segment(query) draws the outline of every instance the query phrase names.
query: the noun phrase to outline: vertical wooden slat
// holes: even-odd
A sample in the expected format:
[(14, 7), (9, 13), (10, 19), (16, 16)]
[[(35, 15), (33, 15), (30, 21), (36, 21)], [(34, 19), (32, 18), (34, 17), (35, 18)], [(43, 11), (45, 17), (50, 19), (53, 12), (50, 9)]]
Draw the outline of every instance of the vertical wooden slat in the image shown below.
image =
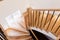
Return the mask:
[(37, 26), (39, 29), (40, 22), (40, 18), (41, 12), (39, 10), (39, 14), (37, 22), (38, 20), (37, 24), (38, 22)]
[(56, 33), (56, 36), (60, 35), (60, 26)]
[(52, 30), (53, 25), (55, 22), (57, 18), (56, 14), (52, 19), (49, 26), (47, 30), (50, 31), (51, 31), (51, 28)]
[(33, 14), (32, 19), (32, 23), (34, 27), (34, 11), (33, 9), (33, 13), (32, 16)]
[(53, 25), (52, 29), (50, 30), (52, 30), (57, 21), (60, 16), (60, 14), (59, 14)]
[(46, 30), (46, 28), (47, 28), (52, 15), (53, 14), (48, 13), (50, 12), (48, 11), (45, 22), (43, 27), (45, 27), (42, 29)]
[(28, 18), (29, 26), (33, 25), (32, 24), (32, 19), (31, 21), (32, 17), (32, 8), (28, 8), (27, 10), (28, 14)]
[(45, 26), (44, 30), (45, 28), (46, 32), (49, 27), (51, 21), (54, 15), (55, 11), (53, 11), (53, 13), (49, 21), (47, 26)]
[(47, 19), (46, 22), (47, 23), (50, 21), (52, 14), (48, 13)]
[(60, 17), (59, 17), (54, 26), (51, 32), (54, 33), (55, 33), (56, 29), (59, 27), (60, 23)]
[(48, 13), (47, 16), (44, 26), (44, 30), (46, 30), (48, 26), (49, 22), (51, 18), (52, 14)]
[(34, 10), (32, 10), (32, 20), (31, 18), (32, 22), (32, 26), (34, 27)]
[(34, 27), (36, 24), (36, 16), (37, 18), (36, 14), (37, 16), (37, 11), (35, 9), (34, 12)]
[(48, 13), (44, 13), (43, 20), (42, 19), (42, 24), (41, 28), (43, 29), (44, 28), (44, 24), (46, 20), (47, 14)]
[(49, 12), (49, 10), (45, 19), (44, 25), (43, 26), (43, 30), (44, 28), (47, 20), (48, 18)]
[(37, 16), (36, 21), (36, 27), (38, 27), (39, 18), (40, 14), (38, 10), (37, 12)]
[(48, 29), (48, 31), (51, 31), (53, 28), (58, 19), (60, 15), (59, 13), (59, 15), (55, 15), (52, 20)]
[(38, 27), (41, 28), (41, 22), (43, 14), (40, 10), (39, 22), (39, 23)]
[(45, 32), (47, 28), (49, 24), (49, 23), (48, 21), (44, 27)]
[(44, 12), (45, 11), (43, 11), (41, 19), (40, 28), (41, 29), (42, 29), (41, 25), (42, 27), (42, 21), (43, 23), (42, 19), (43, 21)]

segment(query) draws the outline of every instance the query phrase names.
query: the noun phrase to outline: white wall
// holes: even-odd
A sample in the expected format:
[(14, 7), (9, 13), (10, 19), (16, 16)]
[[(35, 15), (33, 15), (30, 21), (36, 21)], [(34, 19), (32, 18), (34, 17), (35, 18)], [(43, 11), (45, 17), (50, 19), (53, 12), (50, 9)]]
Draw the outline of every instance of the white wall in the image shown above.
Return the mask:
[(60, 0), (4, 0), (0, 2), (0, 23), (3, 24), (5, 23), (4, 18), (9, 15), (11, 14), (18, 9), (20, 9), (21, 13), (22, 12), (29, 6), (33, 8), (41, 8), (39, 9), (45, 8), (43, 9), (48, 8), (54, 8), (52, 9), (56, 8), (60, 8)]
[(4, 18), (9, 15), (16, 11), (16, 10), (20, 9), (21, 12), (24, 11), (24, 10), (27, 6), (28, 5), (28, 1), (26, 0), (4, 0), (0, 2), (0, 23), (2, 24), (6, 23), (5, 22)]
[(29, 0), (29, 5), (30, 3), (31, 7), (36, 8), (44, 9), (48, 8), (49, 9), (50, 8), (55, 9), (60, 8), (60, 0)]

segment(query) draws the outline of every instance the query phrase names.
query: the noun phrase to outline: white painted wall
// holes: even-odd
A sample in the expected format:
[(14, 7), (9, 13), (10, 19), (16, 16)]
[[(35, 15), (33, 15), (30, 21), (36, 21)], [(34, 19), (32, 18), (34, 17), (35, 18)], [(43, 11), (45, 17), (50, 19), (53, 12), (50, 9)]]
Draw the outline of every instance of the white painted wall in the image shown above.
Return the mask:
[(43, 7), (43, 9), (48, 8), (54, 8), (52, 9), (56, 8), (60, 9), (60, 0), (4, 0), (0, 2), (0, 23), (2, 24), (6, 23), (5, 22), (4, 18), (9, 15), (13, 13), (14, 12), (19, 9), (22, 13), (28, 6), (29, 6), (33, 8), (38, 8), (42, 9)]
[(60, 8), (60, 0), (29, 0), (29, 5), (30, 3), (31, 7), (36, 8), (45, 9), (46, 8), (50, 8), (55, 9), (53, 8), (57, 9), (55, 8)]
[(4, 0), (0, 2), (0, 23), (2, 24), (6, 23), (5, 22), (4, 18), (9, 15), (13, 13), (14, 12), (19, 9), (21, 12), (24, 11), (24, 10), (27, 6), (28, 5), (28, 1), (26, 0)]

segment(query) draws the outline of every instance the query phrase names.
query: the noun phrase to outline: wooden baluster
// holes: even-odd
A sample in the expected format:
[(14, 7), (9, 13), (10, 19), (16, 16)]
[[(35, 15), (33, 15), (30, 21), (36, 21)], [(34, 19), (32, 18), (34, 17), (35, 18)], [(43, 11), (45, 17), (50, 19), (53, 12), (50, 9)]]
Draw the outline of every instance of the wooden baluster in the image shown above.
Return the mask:
[(41, 21), (40, 26), (41, 30), (43, 28), (41, 28), (43, 20), (42, 22), (43, 19), (44, 13), (44, 12), (43, 10)]
[(40, 13), (39, 19), (39, 23), (38, 27), (41, 29), (40, 25), (41, 27), (41, 22), (43, 14), (41, 10), (39, 13)]
[(45, 21), (43, 26), (43, 30), (44, 29), (46, 22), (48, 18), (49, 13), (49, 9), (48, 12), (46, 16)]
[(38, 27), (39, 22), (39, 18), (40, 14), (38, 10), (37, 9), (37, 14), (36, 23), (36, 27)]
[(57, 19), (55, 16), (56, 19), (51, 30), (52, 30), (55, 24), (60, 16), (60, 13), (57, 17)]
[(47, 30), (50, 31), (51, 31), (52, 28), (55, 21), (57, 17), (55, 14), (53, 17)]
[(40, 25), (40, 18), (41, 12), (39, 10), (39, 13), (37, 22), (37, 26), (39, 29)]
[(56, 22), (54, 26), (53, 27), (51, 32), (54, 33), (55, 33), (55, 32), (60, 25), (60, 15)]
[(34, 26), (36, 26), (36, 24), (37, 12), (38, 11), (34, 10)]
[(47, 31), (47, 29), (48, 29), (52, 19), (54, 15), (55, 11), (53, 11), (53, 13), (48, 23), (46, 24), (44, 29)]
[(55, 32), (56, 36), (59, 36), (60, 34), (60, 25), (58, 29), (57, 27), (57, 31)]
[(47, 16), (47, 13), (44, 13), (43, 20), (42, 19), (42, 24), (41, 28), (44, 29), (44, 26), (47, 19), (46, 20)]
[(32, 12), (32, 25), (34, 28), (34, 9)]
[(28, 14), (28, 25), (31, 26), (32, 25), (31, 21), (32, 17), (32, 8), (28, 8), (27, 10)]

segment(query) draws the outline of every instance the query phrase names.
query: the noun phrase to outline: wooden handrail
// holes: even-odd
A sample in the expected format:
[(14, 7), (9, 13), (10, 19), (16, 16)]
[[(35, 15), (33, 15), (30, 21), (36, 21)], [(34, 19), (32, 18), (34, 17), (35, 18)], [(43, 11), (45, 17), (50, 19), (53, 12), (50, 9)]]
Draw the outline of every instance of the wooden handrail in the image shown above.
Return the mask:
[(6, 33), (10, 31), (8, 30), (12, 30), (20, 33), (29, 34), (29, 33), (16, 29), (12, 28), (9, 28), (5, 30)]

